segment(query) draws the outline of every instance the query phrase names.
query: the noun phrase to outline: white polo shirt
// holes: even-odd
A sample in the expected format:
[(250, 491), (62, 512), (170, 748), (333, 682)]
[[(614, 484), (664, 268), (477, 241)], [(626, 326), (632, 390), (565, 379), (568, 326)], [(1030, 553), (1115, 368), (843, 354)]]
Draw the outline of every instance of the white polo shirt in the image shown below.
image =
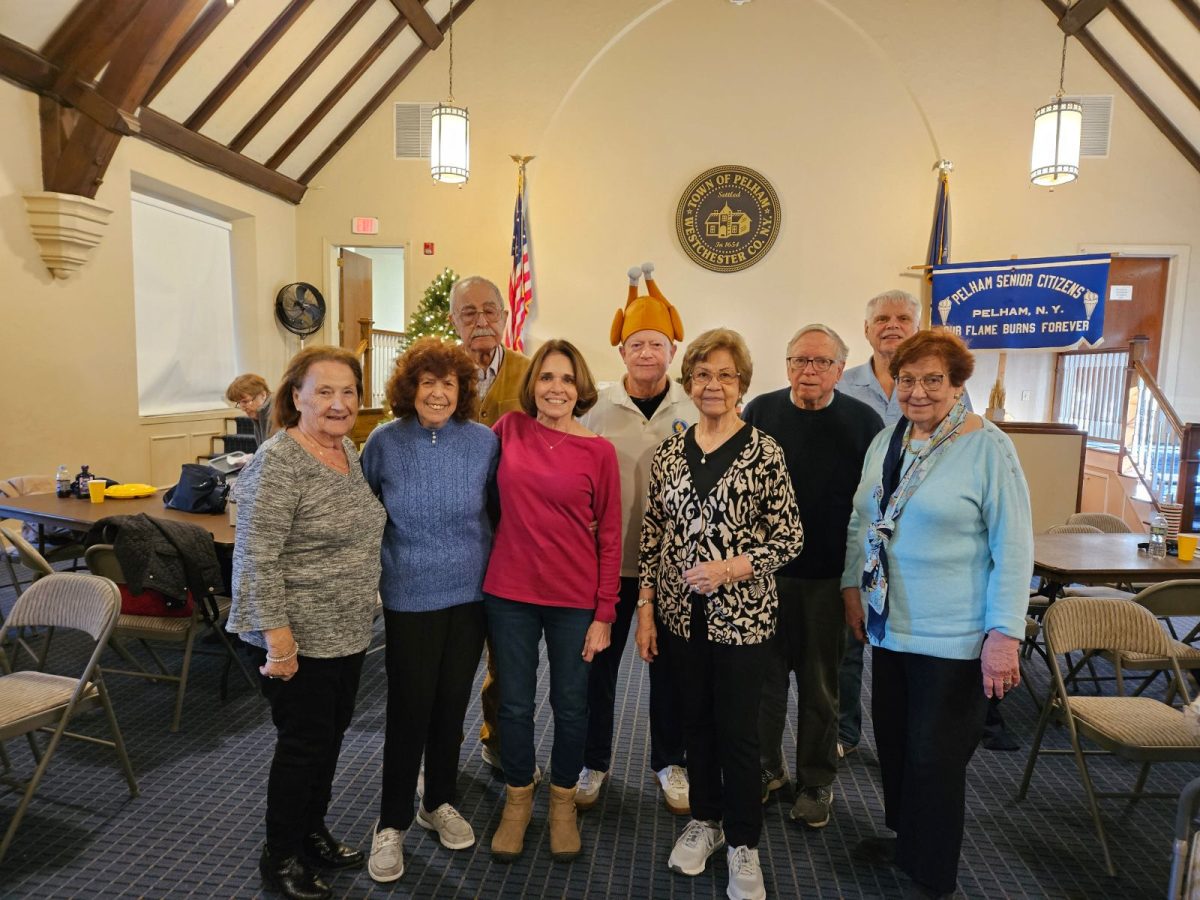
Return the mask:
[(648, 420), (628, 395), (621, 380), (601, 390), (596, 405), (579, 420), (587, 428), (609, 440), (616, 448), (620, 472), (623, 533), (621, 576), (637, 577), (640, 535), (648, 493), (650, 469), (654, 454), (660, 444), (673, 434), (684, 431), (698, 420), (698, 411), (680, 383), (669, 379), (667, 393), (652, 416)]

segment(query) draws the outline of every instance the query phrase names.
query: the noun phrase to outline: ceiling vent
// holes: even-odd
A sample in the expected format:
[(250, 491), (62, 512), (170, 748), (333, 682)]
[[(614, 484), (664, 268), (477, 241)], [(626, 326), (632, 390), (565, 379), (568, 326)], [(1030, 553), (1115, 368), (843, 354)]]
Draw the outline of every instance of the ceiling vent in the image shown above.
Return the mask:
[(1083, 107), (1081, 144), (1080, 157), (1104, 158), (1108, 156), (1111, 127), (1113, 97), (1109, 95), (1091, 95), (1089, 96), (1068, 96), (1063, 99), (1080, 103)]
[(394, 153), (396, 159), (428, 159), (430, 155), (431, 115), (435, 103), (396, 103), (394, 109)]

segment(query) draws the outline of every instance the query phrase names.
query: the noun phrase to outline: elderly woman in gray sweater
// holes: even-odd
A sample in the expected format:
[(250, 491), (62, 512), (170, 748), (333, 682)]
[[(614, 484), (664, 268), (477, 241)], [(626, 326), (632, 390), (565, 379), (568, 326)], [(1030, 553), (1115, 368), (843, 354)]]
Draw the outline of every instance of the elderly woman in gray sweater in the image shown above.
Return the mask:
[(344, 733), (352, 717), (365, 650), (369, 642), (380, 571), (379, 549), (387, 515), (364, 479), (356, 450), (348, 435), (356, 419), (363, 390), (361, 366), (354, 355), (336, 346), (303, 349), (290, 363), (272, 401), (278, 431), (262, 445), (237, 482), (238, 517), (233, 569), (234, 597), (227, 628), (258, 649), (262, 691), (271, 708), (278, 738), (268, 780), (265, 844), (259, 864), (265, 886), (295, 900), (322, 900), (331, 892), (314, 868), (335, 870), (363, 865), (364, 855), (334, 838), (324, 823)]

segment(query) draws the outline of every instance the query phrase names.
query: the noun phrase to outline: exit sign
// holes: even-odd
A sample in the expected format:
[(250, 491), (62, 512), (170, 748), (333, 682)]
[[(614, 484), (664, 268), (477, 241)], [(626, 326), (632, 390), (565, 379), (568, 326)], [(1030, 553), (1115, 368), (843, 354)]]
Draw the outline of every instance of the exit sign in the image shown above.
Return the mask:
[(374, 235), (379, 233), (379, 222), (378, 218), (370, 217), (353, 217), (351, 229), (353, 234), (368, 235)]

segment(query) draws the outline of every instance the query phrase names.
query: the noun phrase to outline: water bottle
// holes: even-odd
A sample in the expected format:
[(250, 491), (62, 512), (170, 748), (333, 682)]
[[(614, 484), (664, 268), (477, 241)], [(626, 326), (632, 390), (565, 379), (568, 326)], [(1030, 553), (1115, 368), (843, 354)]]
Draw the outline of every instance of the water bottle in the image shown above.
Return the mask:
[(59, 498), (65, 498), (70, 497), (71, 489), (71, 478), (67, 467), (65, 464), (58, 467), (55, 478), (56, 488), (56, 493)]
[(1167, 555), (1166, 541), (1167, 527), (1166, 519), (1160, 514), (1156, 513), (1151, 519), (1150, 528), (1150, 537), (1148, 555), (1152, 558), (1165, 559)]

